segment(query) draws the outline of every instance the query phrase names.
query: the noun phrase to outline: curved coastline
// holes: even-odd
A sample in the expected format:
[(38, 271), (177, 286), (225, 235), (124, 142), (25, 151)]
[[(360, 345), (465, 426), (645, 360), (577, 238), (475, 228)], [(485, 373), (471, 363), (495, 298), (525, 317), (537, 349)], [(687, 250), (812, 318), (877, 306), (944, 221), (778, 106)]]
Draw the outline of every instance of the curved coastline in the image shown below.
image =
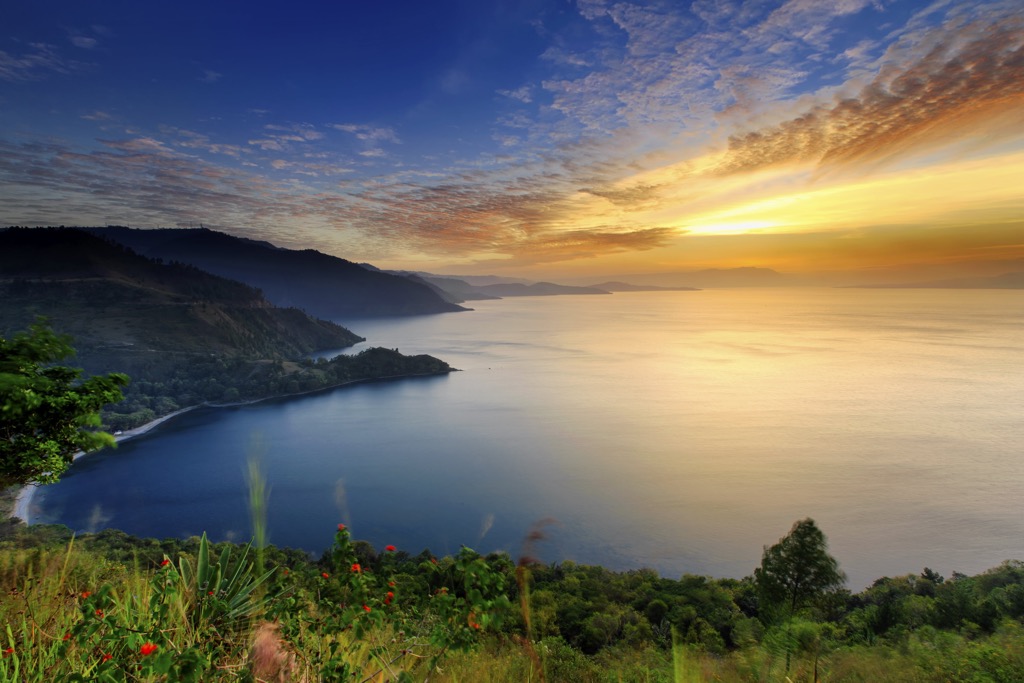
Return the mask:
[[(351, 385), (370, 382), (419, 377), (445, 375), (459, 370), (450, 367), (447, 371), (428, 373), (418, 373), (351, 380), (334, 385), (295, 393), (272, 396), (232, 403), (203, 403), (180, 409), (133, 429), (125, 431), (114, 438), (116, 442), (124, 441), (144, 434), (161, 424), (175, 417), (200, 407), (213, 407), (217, 408), (249, 405), (275, 399), (292, 398), (328, 391)], [(28, 484), (19, 490), (10, 515), (26, 524), (31, 524), (31, 506), (32, 500), (39, 486), (35, 484)], [(73, 457), (73, 461), (88, 454), (79, 451)]]
[[(21, 488), (17, 494), (11, 516), (21, 520), (27, 525), (31, 523), (30, 516), (31, 502), (39, 486), (35, 484), (30, 484)], [(160, 417), (139, 427), (126, 431), (114, 437), (116, 442), (124, 441), (146, 433), (161, 424), (175, 417), (195, 409), (200, 406), (189, 406)], [(79, 451), (73, 457), (73, 461), (88, 454)]]

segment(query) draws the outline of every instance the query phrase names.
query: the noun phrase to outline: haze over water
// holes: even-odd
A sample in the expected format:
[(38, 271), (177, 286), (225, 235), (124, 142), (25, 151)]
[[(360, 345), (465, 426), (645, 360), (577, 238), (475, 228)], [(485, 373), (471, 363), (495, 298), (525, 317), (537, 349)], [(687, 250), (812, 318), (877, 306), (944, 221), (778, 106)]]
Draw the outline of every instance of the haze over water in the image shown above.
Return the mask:
[(240, 407), (195, 410), (111, 451), (79, 460), (62, 482), (37, 493), (33, 521), (53, 521), (88, 530), (106, 526), (155, 537), (209, 533), (215, 538), (249, 539), (245, 475), (247, 458), (256, 454), (271, 487), (269, 514), (271, 542), (319, 553), (328, 545), (338, 520), (351, 524), (356, 538), (444, 555), (465, 544), (484, 552), (502, 548), (516, 554), (532, 522), (554, 518), (539, 554), (547, 561), (573, 560), (621, 569), (650, 566), (671, 577), (689, 573), (742, 577), (758, 566), (763, 545), (776, 542), (798, 518), (814, 517), (857, 591), (878, 577), (921, 571), (977, 573), (1007, 559), (1024, 558), (1024, 418), (1020, 409), (1024, 391), (1024, 291), (769, 289), (629, 293), (474, 302), (475, 312), (414, 318), (347, 322), (371, 344), (435, 355), (464, 371), (444, 377), (359, 385), (310, 396)]

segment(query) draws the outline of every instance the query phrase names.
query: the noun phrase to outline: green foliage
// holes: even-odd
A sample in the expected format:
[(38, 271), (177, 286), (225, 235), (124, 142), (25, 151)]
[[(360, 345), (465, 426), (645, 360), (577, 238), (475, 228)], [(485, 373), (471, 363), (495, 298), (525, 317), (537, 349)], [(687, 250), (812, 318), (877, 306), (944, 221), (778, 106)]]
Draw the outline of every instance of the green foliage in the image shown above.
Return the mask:
[[(236, 630), (247, 624), (246, 619), (262, 611), (269, 598), (256, 592), (274, 575), (274, 568), (258, 574), (254, 559), (250, 557), (251, 543), (243, 547), (240, 556), (232, 560), (232, 546), (225, 544), (216, 560), (204, 532), (200, 540), (198, 551), (195, 559), (184, 556), (179, 559), (177, 570), (166, 569), (167, 583), (181, 586), (185, 608), (190, 616), (192, 627), (198, 632), (211, 636), (229, 630)], [(165, 568), (172, 566), (170, 560), (165, 559)]]
[[(73, 539), (64, 527), (23, 527), (0, 545), (0, 641), (0, 680), (207, 681), (252, 680), (250, 642), (270, 624), (293, 665), (293, 679), (378, 681), (541, 681), (678, 683), (682, 681), (911, 681), (922, 683), (1024, 681), (1024, 631), (1019, 614), (1024, 564), (1011, 561), (971, 578), (957, 573), (948, 581), (933, 572), (881, 579), (868, 589), (826, 609), (805, 610), (764, 625), (750, 609), (755, 582), (687, 575), (669, 580), (649, 570), (619, 572), (567, 562), (553, 567), (530, 562), (528, 583), (514, 584), (515, 565), (506, 555), (481, 556), (466, 548), (454, 557), (411, 556), (390, 546), (380, 553), (339, 527), (332, 548), (317, 564), (299, 552), (265, 548), (266, 572), (257, 571), (251, 545), (211, 544), (206, 538), (146, 540), (110, 530)], [(524, 616), (511, 613), (517, 590), (531, 616), (532, 636), (526, 633)]]
[(389, 547), (381, 556), (353, 541), (346, 526), (339, 525), (332, 548), (324, 558), (324, 571), (304, 577), (306, 587), (315, 597), (310, 605), (289, 599), (276, 602), (271, 612), (281, 625), (283, 635), (304, 653), (308, 668), (327, 680), (338, 680), (373, 667), (395, 679), (408, 674), (408, 668), (422, 662), (432, 671), (449, 652), (466, 650), (479, 643), (484, 634), (500, 628), (510, 611), (505, 573), (474, 552), (465, 548), (456, 556), (439, 563), (429, 558), (419, 562)]
[(839, 590), (845, 582), (845, 574), (839, 570), (837, 561), (828, 553), (826, 537), (811, 518), (795, 522), (789, 534), (772, 547), (765, 547), (760, 568), (755, 569), (754, 578), (759, 590), (762, 617), (768, 622), (795, 615), (800, 608), (817, 603), (828, 594)]
[(69, 336), (55, 334), (45, 322), (37, 321), (27, 333), (19, 333), (8, 339), (0, 337), (0, 488), (31, 483), (54, 483), (66, 469), (77, 451), (89, 451), (113, 445), (113, 437), (96, 429), (100, 426), (100, 410), (104, 405), (122, 400), (122, 389), (128, 382), (127, 376), (117, 373), (80, 379), (80, 370), (53, 364), (74, 354)]

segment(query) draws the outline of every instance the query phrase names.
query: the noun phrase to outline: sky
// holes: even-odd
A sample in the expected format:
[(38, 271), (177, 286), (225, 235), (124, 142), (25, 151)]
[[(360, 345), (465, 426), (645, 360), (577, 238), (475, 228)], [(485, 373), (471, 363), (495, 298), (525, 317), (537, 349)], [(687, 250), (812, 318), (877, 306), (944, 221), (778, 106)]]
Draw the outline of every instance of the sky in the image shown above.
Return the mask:
[(161, 3), (38, 0), (5, 5), (0, 19), (0, 225), (127, 225), (145, 228), (199, 225), (292, 248), (309, 248), (377, 266), (455, 274), (499, 274), (545, 279), (761, 266), (795, 274), (837, 272), (875, 279), (989, 275), (1024, 270), (1024, 5), (1018, 0), (840, 0), (615, 2), (603, 0), (492, 0)]

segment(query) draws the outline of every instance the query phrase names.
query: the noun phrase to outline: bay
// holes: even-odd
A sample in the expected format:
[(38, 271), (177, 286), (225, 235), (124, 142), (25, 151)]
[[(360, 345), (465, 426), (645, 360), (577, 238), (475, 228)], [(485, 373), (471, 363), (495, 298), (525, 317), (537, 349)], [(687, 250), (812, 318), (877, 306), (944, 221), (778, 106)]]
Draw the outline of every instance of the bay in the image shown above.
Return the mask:
[(620, 569), (651, 567), (670, 577), (688, 573), (742, 577), (758, 566), (763, 546), (777, 541), (798, 518), (813, 517), (829, 537), (831, 549), (857, 591), (878, 577), (932, 569), (976, 573), (1007, 559), (1024, 558), (1024, 372), (1024, 292), (993, 290), (867, 290), (810, 288), (627, 293), (473, 301), (474, 312), (401, 319), (342, 321), (375, 345), (438, 356), (462, 371), (447, 376), (362, 384), (293, 399), (189, 412), (113, 450), (79, 459), (60, 483), (40, 490), (33, 501), (33, 522), (59, 522), (83, 531), (111, 527), (146, 536), (189, 536), (206, 531), (215, 539), (249, 540), (246, 464), (256, 458), (271, 489), (268, 512), (271, 542), (319, 553), (328, 546), (337, 522), (350, 524), (355, 537), (416, 552), (452, 553), (462, 546), (520, 554), (524, 536), (539, 523), (546, 536), (532, 551), (546, 561), (572, 560)]

